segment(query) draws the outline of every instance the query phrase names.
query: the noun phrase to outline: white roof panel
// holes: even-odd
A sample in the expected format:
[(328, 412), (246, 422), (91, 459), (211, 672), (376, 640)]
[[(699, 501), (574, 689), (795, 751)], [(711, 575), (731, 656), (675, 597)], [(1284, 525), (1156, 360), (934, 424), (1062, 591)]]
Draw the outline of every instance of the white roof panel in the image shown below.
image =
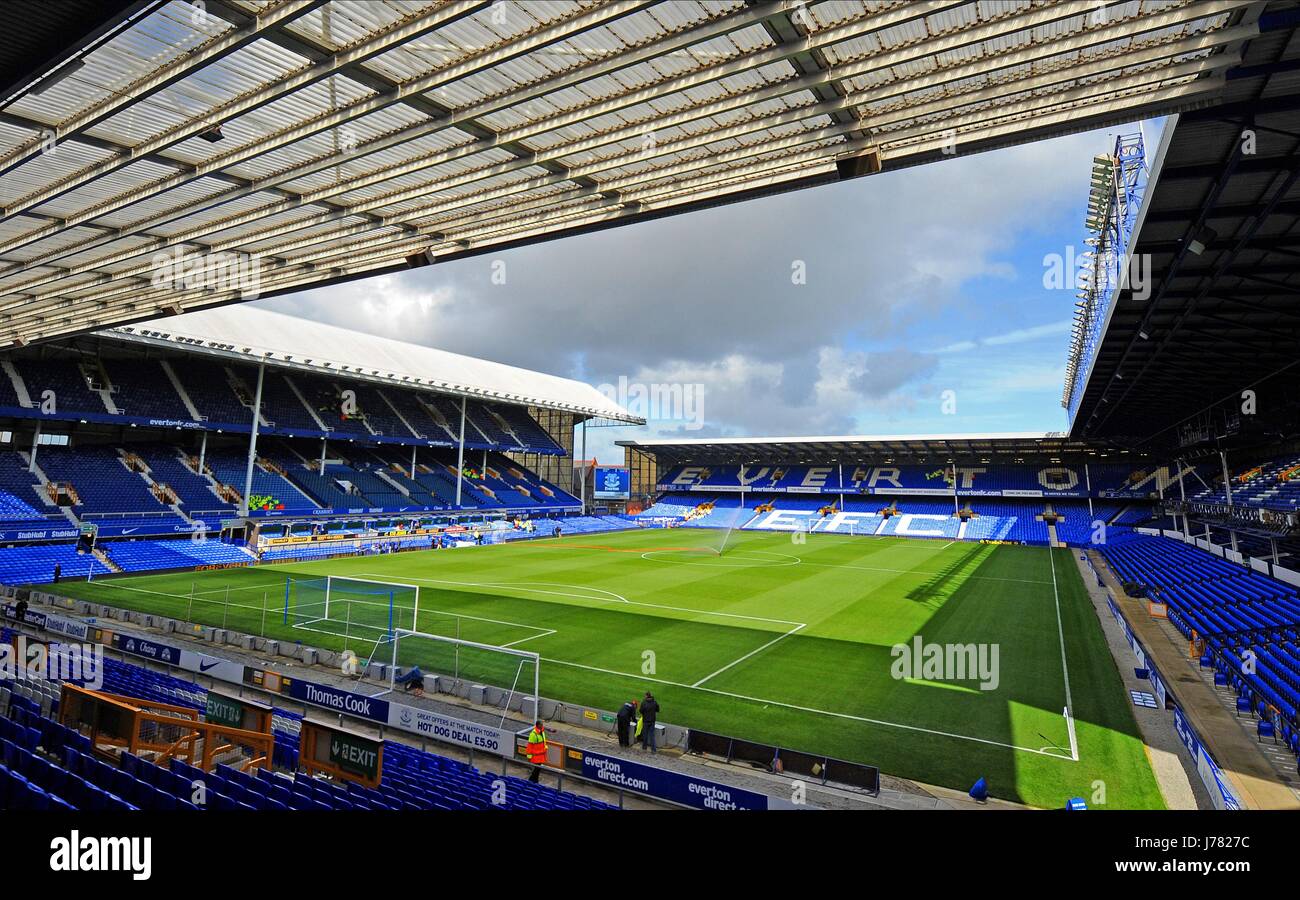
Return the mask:
[(587, 383), (307, 320), (247, 305), (231, 305), (99, 332), (100, 336), (150, 343), (180, 344), (192, 349), (338, 373), (350, 377), (388, 382), (491, 401), (549, 408), (636, 424), (644, 423)]

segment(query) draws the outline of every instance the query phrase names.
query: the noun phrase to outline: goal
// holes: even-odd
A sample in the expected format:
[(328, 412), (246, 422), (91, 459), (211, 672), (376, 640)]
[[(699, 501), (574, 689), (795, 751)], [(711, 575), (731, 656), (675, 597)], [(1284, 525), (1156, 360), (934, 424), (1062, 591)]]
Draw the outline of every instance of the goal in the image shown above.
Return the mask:
[(284, 622), (289, 625), (307, 626), (322, 622), (342, 623), (349, 628), (372, 629), (390, 637), (398, 629), (415, 630), (419, 612), (419, 589), (418, 585), (330, 575), (318, 578), (287, 577), (285, 587)]
[(428, 679), (435, 676), (448, 677), (458, 682), (497, 688), (499, 692), (496, 699), (487, 700), (507, 710), (519, 708), (528, 701), (532, 701), (532, 716), (537, 715), (540, 686), (540, 655), (535, 652), (398, 628), (392, 635), (390, 690), (396, 690), (399, 670), (405, 675), (417, 666)]

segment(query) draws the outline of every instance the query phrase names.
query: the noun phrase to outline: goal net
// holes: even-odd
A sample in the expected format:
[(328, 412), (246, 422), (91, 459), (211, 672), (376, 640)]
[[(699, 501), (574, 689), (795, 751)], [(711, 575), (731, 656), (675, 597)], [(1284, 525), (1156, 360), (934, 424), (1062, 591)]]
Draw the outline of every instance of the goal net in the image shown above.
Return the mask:
[(285, 587), (284, 624), (303, 627), (324, 623), (343, 625), (348, 632), (361, 633), (368, 631), (380, 637), (391, 636), (398, 629), (415, 630), (419, 612), (419, 587), (411, 584), (334, 576), (318, 578), (287, 578)]
[(517, 708), (520, 701), (532, 699), (536, 711), (540, 687), (540, 655), (535, 652), (398, 628), (392, 638), (390, 689), (396, 690), (401, 686), (402, 678), (417, 666), (426, 678), (437, 676), (449, 677), (457, 681), (499, 689), (498, 698), (504, 696), (504, 709)]

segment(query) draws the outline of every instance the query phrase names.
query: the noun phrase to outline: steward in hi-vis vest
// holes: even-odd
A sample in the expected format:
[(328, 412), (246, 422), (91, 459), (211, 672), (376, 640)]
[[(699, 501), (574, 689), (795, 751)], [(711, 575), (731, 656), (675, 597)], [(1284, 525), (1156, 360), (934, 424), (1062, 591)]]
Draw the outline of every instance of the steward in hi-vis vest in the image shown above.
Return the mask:
[(527, 739), (525, 754), (534, 767), (529, 779), (532, 782), (539, 782), (541, 769), (547, 758), (547, 739), (544, 726), (541, 720), (537, 720)]

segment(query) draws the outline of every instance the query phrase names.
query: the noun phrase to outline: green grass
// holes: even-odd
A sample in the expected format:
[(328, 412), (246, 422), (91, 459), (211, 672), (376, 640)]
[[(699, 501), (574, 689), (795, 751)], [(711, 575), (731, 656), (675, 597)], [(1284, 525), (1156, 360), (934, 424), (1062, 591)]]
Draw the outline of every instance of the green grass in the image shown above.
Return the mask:
[[(675, 529), (570, 537), (464, 550), (411, 553), (60, 585), (71, 596), (258, 633), (265, 626), (267, 635), (340, 649), (344, 624), (336, 619), (312, 625), (333, 635), (282, 625), (286, 577), (308, 578), (331, 574), (420, 584), (419, 630), (539, 652), (543, 696), (608, 709), (653, 689), (667, 722), (876, 765), (887, 773), (963, 790), (984, 775), (994, 796), (1055, 808), (1074, 795), (1093, 800), (1100, 781), (1110, 808), (1151, 808), (1163, 805), (1124, 690), (1071, 555), (1065, 550), (920, 540), (809, 535), (802, 544), (783, 534), (736, 533), (723, 556), (692, 550), (720, 541), (717, 531)], [(917, 634), (928, 644), (997, 644), (1001, 672), (996, 690), (981, 690), (977, 681), (897, 680), (891, 675), (893, 644), (910, 643)], [(358, 605), (349, 629), (351, 648), (366, 657), (385, 615)], [(1070, 759), (1062, 634), (1079, 759)], [(461, 675), (498, 681), (507, 675), (463, 657)]]

